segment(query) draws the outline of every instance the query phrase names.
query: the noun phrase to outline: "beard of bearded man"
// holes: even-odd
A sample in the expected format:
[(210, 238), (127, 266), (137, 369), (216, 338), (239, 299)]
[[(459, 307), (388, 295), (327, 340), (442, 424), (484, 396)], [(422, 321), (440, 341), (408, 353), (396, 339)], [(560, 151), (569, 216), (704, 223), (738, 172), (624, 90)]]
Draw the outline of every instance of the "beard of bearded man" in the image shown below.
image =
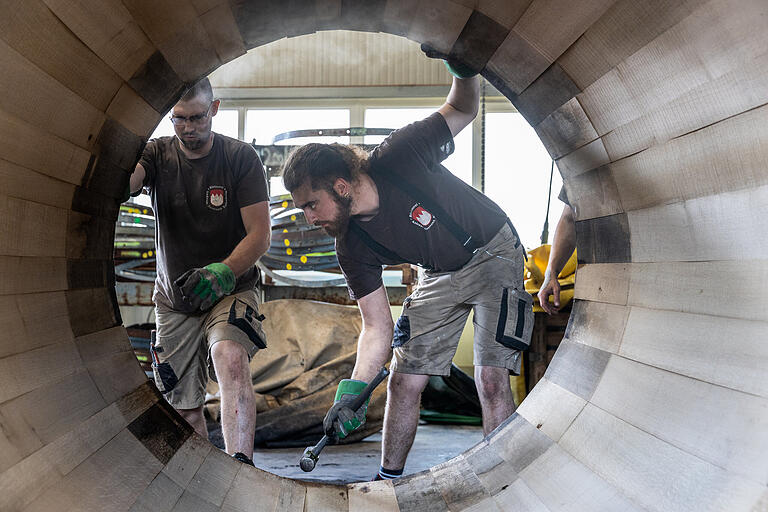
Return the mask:
[(350, 217), (352, 198), (342, 196), (332, 189), (332, 197), (338, 208), (335, 217), (331, 220), (328, 221), (328, 225), (324, 227), (327, 233), (335, 238), (342, 238), (346, 232), (348, 228)]
[[(206, 144), (212, 135), (212, 119), (209, 119), (205, 126), (203, 128), (190, 130), (183, 132), (181, 137), (177, 137), (183, 146), (189, 150), (194, 151), (200, 148), (205, 144)], [(187, 136), (191, 136), (193, 138), (186, 139)]]

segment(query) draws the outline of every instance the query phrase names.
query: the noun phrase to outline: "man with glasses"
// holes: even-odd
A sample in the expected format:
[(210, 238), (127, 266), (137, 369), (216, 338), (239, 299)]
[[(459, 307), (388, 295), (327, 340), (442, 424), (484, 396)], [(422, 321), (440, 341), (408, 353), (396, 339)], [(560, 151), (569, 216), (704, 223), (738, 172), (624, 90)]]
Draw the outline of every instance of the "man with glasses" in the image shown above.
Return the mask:
[(266, 348), (256, 290), (260, 276), (255, 264), (271, 243), (266, 176), (259, 157), (251, 146), (240, 141), (212, 132), (212, 119), (218, 111), (219, 101), (214, 99), (210, 83), (206, 77), (191, 88), (172, 109), (171, 117), (176, 135), (150, 140), (130, 179), (131, 194), (137, 195), (143, 187), (149, 188), (156, 219), (157, 275), (154, 294), (157, 334), (152, 350), (155, 382), (166, 398), (199, 433), (208, 438), (203, 407), (208, 376), (219, 382), (221, 394), (221, 422), (226, 451), (240, 461), (253, 465), (252, 459), (256, 409), (248, 360), (261, 348)]

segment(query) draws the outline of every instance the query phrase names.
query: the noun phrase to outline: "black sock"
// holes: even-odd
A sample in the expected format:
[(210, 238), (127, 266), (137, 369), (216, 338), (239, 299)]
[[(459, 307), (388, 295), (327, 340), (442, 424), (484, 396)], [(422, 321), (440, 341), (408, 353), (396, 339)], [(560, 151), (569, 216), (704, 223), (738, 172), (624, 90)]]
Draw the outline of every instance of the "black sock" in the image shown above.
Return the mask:
[(381, 479), (394, 479), (402, 476), (403, 472), (403, 468), (397, 469), (389, 469), (381, 466), (378, 474)]

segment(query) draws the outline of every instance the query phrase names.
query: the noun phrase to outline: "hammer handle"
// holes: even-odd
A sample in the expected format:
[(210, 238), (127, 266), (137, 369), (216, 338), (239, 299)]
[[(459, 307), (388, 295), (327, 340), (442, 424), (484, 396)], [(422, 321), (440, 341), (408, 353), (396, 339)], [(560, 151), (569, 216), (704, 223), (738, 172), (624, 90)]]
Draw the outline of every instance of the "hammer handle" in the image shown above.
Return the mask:
[(362, 407), (373, 391), (390, 372), (384, 367), (382, 367), (374, 378), (366, 386), (360, 394), (355, 399), (351, 404), (350, 407), (353, 411), (357, 411), (361, 407)]

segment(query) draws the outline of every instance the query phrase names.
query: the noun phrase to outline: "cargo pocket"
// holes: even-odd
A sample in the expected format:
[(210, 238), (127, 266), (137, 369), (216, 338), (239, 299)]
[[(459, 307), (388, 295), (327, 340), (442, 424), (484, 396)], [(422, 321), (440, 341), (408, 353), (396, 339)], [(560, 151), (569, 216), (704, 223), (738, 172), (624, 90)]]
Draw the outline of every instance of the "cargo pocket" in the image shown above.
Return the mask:
[(495, 340), (509, 349), (526, 350), (530, 344), (534, 320), (534, 315), (532, 307), (532, 296), (523, 290), (511, 288), (504, 288), (503, 292)]
[(235, 299), (230, 308), (228, 319), (228, 323), (236, 327), (245, 333), (252, 342), (260, 349), (267, 349), (266, 338), (260, 323), (265, 319), (265, 316), (260, 314), (251, 306), (240, 299)]
[(409, 296), (404, 300), (402, 313), (395, 324), (394, 328), (393, 339), (391, 347), (392, 349), (402, 346), (410, 340), (411, 336), (411, 331), (410, 320), (407, 314), (411, 301), (411, 297)]
[(174, 389), (178, 382), (178, 378), (171, 366), (169, 362), (160, 362), (157, 353), (163, 351), (163, 347), (156, 346), (157, 337), (155, 330), (151, 330), (150, 353), (152, 361), (151, 365), (156, 386), (161, 393), (167, 393)]

